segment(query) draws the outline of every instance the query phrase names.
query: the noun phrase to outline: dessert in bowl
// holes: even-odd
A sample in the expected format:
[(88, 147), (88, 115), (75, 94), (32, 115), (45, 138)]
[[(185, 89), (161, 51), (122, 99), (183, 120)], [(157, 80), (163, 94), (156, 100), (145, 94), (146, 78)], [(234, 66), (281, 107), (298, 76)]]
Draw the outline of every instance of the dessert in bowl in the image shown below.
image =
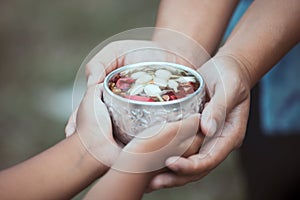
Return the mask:
[(114, 128), (114, 134), (117, 140), (124, 144), (128, 143), (131, 139), (148, 127), (159, 124), (180, 120), (185, 118), (192, 114), (200, 112), (203, 107), (205, 94), (203, 78), (198, 72), (190, 68), (177, 64), (165, 62), (143, 62), (129, 65), (116, 69), (105, 78), (104, 83), (103, 99), (108, 109), (111, 116)]

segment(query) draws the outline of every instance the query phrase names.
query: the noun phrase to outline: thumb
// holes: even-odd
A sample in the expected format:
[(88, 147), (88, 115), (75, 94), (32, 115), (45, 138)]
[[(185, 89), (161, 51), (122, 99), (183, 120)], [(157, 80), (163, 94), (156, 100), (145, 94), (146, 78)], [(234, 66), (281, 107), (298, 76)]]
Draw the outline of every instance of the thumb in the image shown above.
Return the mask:
[(198, 131), (200, 114), (196, 113), (191, 115), (185, 119), (178, 121), (159, 124), (153, 126), (146, 129), (138, 135), (135, 139), (154, 138), (158, 140), (158, 141), (162, 141), (167, 138), (169, 141), (171, 137), (172, 139), (173, 137), (174, 142), (184, 141), (186, 139), (196, 135)]
[(224, 125), (227, 111), (228, 111), (228, 101), (226, 101), (224, 89), (223, 91), (223, 87), (222, 89), (216, 89), (214, 94), (210, 101), (208, 102), (203, 110), (202, 114), (201, 123), (201, 130), (203, 134), (210, 137), (216, 134), (217, 131)]

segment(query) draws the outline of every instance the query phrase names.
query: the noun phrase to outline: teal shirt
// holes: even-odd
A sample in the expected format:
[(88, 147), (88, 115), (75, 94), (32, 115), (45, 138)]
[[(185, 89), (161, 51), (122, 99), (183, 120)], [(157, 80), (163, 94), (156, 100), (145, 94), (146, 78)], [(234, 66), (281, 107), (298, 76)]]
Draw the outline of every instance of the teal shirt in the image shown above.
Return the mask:
[[(264, 76), (260, 83), (260, 99), (259, 104), (260, 111), (261, 127), (264, 133), (270, 135), (279, 134), (300, 133), (300, 42), (289, 53), (276, 64), (268, 74)], [(227, 38), (234, 27), (240, 18), (250, 5), (253, 0), (241, 0), (233, 15), (224, 37)]]

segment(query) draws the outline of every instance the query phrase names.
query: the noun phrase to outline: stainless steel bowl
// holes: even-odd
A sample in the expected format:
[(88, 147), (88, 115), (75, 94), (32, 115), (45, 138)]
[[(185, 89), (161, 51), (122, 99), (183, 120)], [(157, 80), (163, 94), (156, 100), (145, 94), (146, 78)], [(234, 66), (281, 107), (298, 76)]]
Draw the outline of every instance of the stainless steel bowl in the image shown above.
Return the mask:
[[(104, 83), (103, 99), (108, 109), (112, 119), (115, 138), (124, 144), (128, 143), (132, 138), (145, 129), (154, 125), (164, 123), (181, 120), (192, 114), (201, 112), (203, 108), (205, 95), (205, 85), (202, 77), (197, 71), (182, 65), (165, 62), (145, 62), (141, 63), (138, 63), (125, 66), (117, 69), (112, 72), (105, 78)], [(109, 87), (109, 80), (117, 74), (125, 70), (134, 69), (147, 66), (158, 66), (179, 69), (187, 71), (194, 75), (200, 84), (197, 90), (193, 93), (185, 97), (176, 100), (161, 102), (143, 102), (124, 98), (112, 92)]]

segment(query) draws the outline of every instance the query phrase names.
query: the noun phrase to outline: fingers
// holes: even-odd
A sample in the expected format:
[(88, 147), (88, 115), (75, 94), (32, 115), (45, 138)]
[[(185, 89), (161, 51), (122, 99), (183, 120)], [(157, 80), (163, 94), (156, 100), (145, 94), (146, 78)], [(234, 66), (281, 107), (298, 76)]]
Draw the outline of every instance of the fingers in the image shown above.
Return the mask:
[[(198, 114), (194, 114), (187, 118), (181, 121), (169, 123), (165, 126), (165, 130), (166, 130), (168, 134), (162, 135), (167, 140), (169, 140), (171, 145), (175, 145), (178, 150), (181, 149), (180, 152), (183, 153), (188, 151), (190, 147), (196, 148), (194, 143), (196, 143), (199, 141), (197, 135), (199, 124), (200, 114), (196, 113)], [(194, 139), (197, 138), (196, 140)]]
[(228, 103), (225, 98), (225, 91), (220, 80), (221, 76), (217, 66), (215, 64), (212, 59), (207, 62), (198, 70), (205, 80), (207, 92), (208, 97), (210, 97), (209, 102), (206, 103), (204, 108), (202, 112), (201, 123), (201, 130), (203, 134), (207, 136), (211, 136), (215, 134), (219, 129), (225, 119), (227, 106), (226, 103)]
[(112, 42), (99, 51), (87, 64), (86, 67), (86, 74), (88, 81), (88, 86), (94, 85), (98, 83), (103, 81), (106, 75), (107, 74), (114, 69), (118, 67), (118, 60), (123, 55), (119, 55), (118, 51), (119, 52), (121, 47), (119, 42)]
[[(182, 120), (183, 121), (175, 122), (178, 125), (176, 126), (172, 123), (169, 124), (170, 128), (173, 127), (177, 127), (178, 129), (177, 131), (178, 139), (181, 142), (190, 138), (196, 136), (199, 126), (200, 115), (199, 113), (191, 115), (187, 118)], [(193, 142), (191, 141), (187, 143), (191, 144)], [(185, 142), (187, 142), (186, 140)]]
[(168, 168), (177, 173), (184, 175), (193, 175), (200, 174), (213, 169), (221, 163), (231, 152), (234, 148), (235, 144), (234, 142), (236, 138), (234, 137), (227, 137), (217, 136), (219, 137), (214, 137), (206, 141), (200, 150), (198, 154), (193, 155), (188, 158), (176, 157), (171, 157), (166, 160), (166, 164)]
[(198, 133), (195, 137), (191, 137), (187, 139), (179, 145), (181, 146), (183, 145), (187, 148), (188, 146), (188, 148), (182, 156), (183, 157), (188, 157), (197, 153), (198, 153), (202, 143), (203, 143), (204, 138), (202, 134)]
[(165, 139), (170, 140), (176, 136), (176, 140), (181, 141), (183, 141), (188, 138), (192, 136), (195, 136), (198, 130), (199, 124), (200, 114), (195, 114), (183, 120), (174, 122), (171, 122), (164, 124), (157, 125), (152, 127), (148, 128), (141, 133), (140, 133), (136, 139), (143, 138), (148, 138), (153, 137), (151, 138), (159, 140), (161, 139)]
[(208, 92), (208, 95), (210, 98), (209, 102), (205, 106), (202, 114), (201, 123), (201, 129), (204, 134), (210, 137), (214, 135), (224, 126), (225, 120), (228, 114), (238, 105), (248, 97), (246, 94), (245, 89), (241, 83), (240, 79), (232, 72), (224, 66), (224, 63), (220, 63), (214, 59), (212, 59), (203, 65), (199, 70), (205, 80)]
[(192, 155), (192, 156), (188, 158), (178, 157), (171, 157), (166, 160), (166, 164), (168, 167), (170, 169), (176, 173), (181, 175), (188, 176), (196, 175), (205, 173), (213, 169), (225, 159), (228, 154), (225, 153), (221, 155), (220, 153), (218, 154), (213, 155), (207, 154), (200, 154)]
[(156, 44), (152, 42), (148, 41), (143, 41), (126, 40), (122, 41), (116, 41), (109, 44), (99, 51), (89, 62), (86, 66), (86, 75), (88, 79), (88, 86), (93, 85), (99, 83), (103, 81), (106, 75), (115, 69), (121, 67), (125, 65), (139, 62), (152, 61), (167, 61), (173, 58), (168, 58), (169, 54)]
[(165, 188), (180, 186), (182, 186), (188, 183), (193, 182), (199, 180), (208, 174), (208, 172), (201, 174), (193, 175), (189, 176), (179, 175), (176, 174), (171, 172), (166, 172), (168, 173), (163, 173), (156, 176), (152, 179), (146, 191), (147, 192), (151, 192), (158, 189)]
[[(247, 108), (242, 109), (238, 107), (233, 110), (227, 120), (231, 124), (226, 126), (221, 130), (222, 134), (215, 135), (210, 138), (205, 138), (204, 143), (200, 149), (199, 153), (188, 158), (176, 157), (171, 157), (166, 160), (166, 164), (168, 168), (175, 172), (179, 174), (186, 175), (194, 175), (203, 173), (211, 170), (220, 164), (239, 144), (243, 139), (245, 128), (245, 123), (239, 119), (246, 118), (248, 116), (244, 114), (247, 112)], [(242, 112), (239, 111), (242, 110)]]
[(88, 87), (89, 87), (103, 81), (106, 75), (105, 67), (104, 64), (103, 64), (99, 62), (91, 61), (86, 65), (86, 69), (87, 83)]
[[(79, 121), (83, 124), (89, 125), (92, 126), (93, 124), (93, 127), (96, 131), (99, 127), (106, 127), (111, 125), (107, 123), (103, 124), (100, 122), (105, 121), (110, 121), (110, 118), (107, 109), (105, 105), (102, 101), (101, 99), (102, 91), (102, 84), (98, 84), (88, 88), (81, 103), (79, 107), (79, 110), (77, 114), (77, 120), (75, 121)], [(85, 126), (87, 127), (85, 128), (91, 129), (92, 127)], [(100, 123), (101, 125), (102, 126), (97, 125)]]
[[(200, 114), (194, 114), (188, 118), (181, 121), (168, 123), (166, 124), (158, 125), (148, 128), (141, 133), (136, 136), (129, 144), (127, 144), (125, 148), (130, 151), (141, 153), (145, 153), (154, 152), (159, 150), (160, 154), (156, 156), (164, 158), (165, 159), (172, 155), (182, 155), (192, 145), (193, 141), (188, 138), (195, 138), (198, 130), (199, 124), (199, 120)], [(164, 163), (164, 159), (162, 162)]]
[(166, 164), (170, 170), (171, 169), (174, 172), (178, 173), (178, 172), (185, 175), (197, 174), (201, 172), (196, 168), (198, 167), (197, 164), (199, 164), (190, 158), (176, 157), (171, 157), (166, 160)]
[(226, 114), (228, 110), (228, 108), (226, 104), (227, 103), (225, 99), (224, 98), (224, 92), (217, 90), (214, 95), (211, 99), (209, 103), (205, 106), (202, 113), (201, 124), (201, 129), (203, 134), (210, 137), (216, 134), (216, 133), (220, 128), (223, 124), (224, 125)]

